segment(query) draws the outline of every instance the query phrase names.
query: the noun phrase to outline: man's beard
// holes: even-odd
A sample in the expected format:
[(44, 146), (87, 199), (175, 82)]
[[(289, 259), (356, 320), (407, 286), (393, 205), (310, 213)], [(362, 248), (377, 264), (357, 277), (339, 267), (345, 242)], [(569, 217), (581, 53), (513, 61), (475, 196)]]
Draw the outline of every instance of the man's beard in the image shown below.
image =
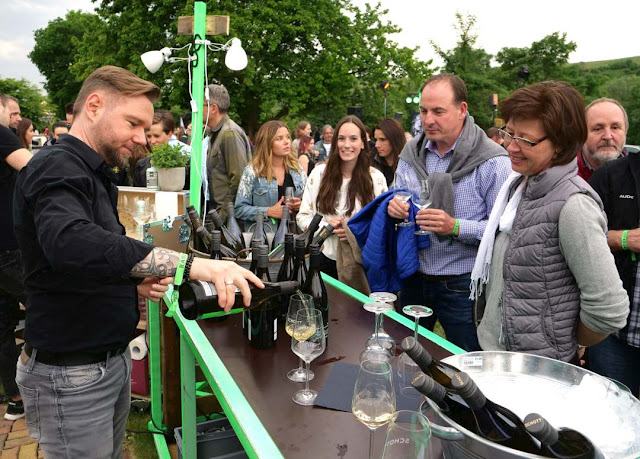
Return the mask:
[(107, 164), (111, 166), (116, 166), (122, 169), (126, 167), (127, 163), (126, 158), (118, 154), (118, 149), (112, 144), (105, 140), (105, 139), (110, 137), (107, 132), (106, 134), (102, 131), (100, 131), (98, 138), (96, 141), (96, 146), (98, 153), (104, 156)]
[[(590, 156), (602, 164), (606, 162), (611, 161), (617, 159), (620, 155), (623, 147), (620, 147), (613, 142), (605, 141), (598, 144), (595, 150), (589, 149)], [(599, 149), (607, 146), (615, 148), (615, 151), (600, 151)]]

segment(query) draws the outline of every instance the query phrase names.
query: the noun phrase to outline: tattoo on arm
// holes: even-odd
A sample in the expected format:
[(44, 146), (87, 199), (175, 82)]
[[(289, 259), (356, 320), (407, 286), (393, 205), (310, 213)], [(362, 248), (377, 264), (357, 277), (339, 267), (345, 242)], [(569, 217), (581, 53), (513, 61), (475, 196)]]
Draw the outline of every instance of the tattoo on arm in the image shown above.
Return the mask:
[(131, 271), (131, 276), (140, 278), (155, 277), (163, 278), (166, 277), (172, 277), (176, 274), (179, 253), (165, 248), (156, 247), (143, 259), (136, 264)]

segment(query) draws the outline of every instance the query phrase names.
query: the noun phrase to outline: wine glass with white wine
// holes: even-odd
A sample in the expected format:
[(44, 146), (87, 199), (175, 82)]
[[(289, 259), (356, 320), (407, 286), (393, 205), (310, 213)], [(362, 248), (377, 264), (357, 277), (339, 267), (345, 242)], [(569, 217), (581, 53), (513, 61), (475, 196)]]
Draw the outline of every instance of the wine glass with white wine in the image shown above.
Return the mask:
[(373, 459), (373, 446), (375, 430), (390, 421), (396, 409), (396, 403), (391, 364), (385, 361), (375, 360), (366, 360), (361, 362), (358, 377), (354, 389), (354, 393), (352, 401), (352, 411), (356, 418), (370, 429), (369, 459)]
[[(299, 292), (290, 297), (289, 305), (286, 318), (285, 330), (289, 336), (293, 336), (298, 311), (305, 310), (314, 309), (314, 304), (313, 299), (310, 295)], [(314, 377), (314, 373), (311, 371), (304, 368), (302, 359), (300, 357), (299, 362), (299, 367), (288, 372), (287, 376), (290, 381), (302, 383), (305, 382), (308, 376), (310, 382)]]
[[(413, 196), (413, 203), (419, 210), (423, 210), (428, 208), (432, 205), (430, 188), (428, 180), (421, 180), (421, 190), (418, 196)], [(420, 229), (414, 232), (415, 235), (428, 235), (432, 232)]]
[[(411, 200), (412, 196), (411, 192), (407, 191), (397, 191), (394, 196), (394, 199), (398, 199), (400, 202), (405, 203), (409, 202)], [(410, 226), (414, 224), (407, 219), (409, 218), (405, 218), (403, 222), (396, 225), (402, 227), (406, 226)]]
[[(317, 309), (303, 309), (297, 312), (292, 338), (291, 345), (292, 351), (302, 359), (306, 363), (307, 375), (310, 370), (310, 362), (323, 353), (326, 347), (326, 340), (321, 311)], [(313, 405), (317, 396), (317, 392), (309, 389), (309, 378), (307, 377), (305, 381), (305, 389), (297, 391), (293, 397), (293, 401), (299, 405), (308, 406)]]

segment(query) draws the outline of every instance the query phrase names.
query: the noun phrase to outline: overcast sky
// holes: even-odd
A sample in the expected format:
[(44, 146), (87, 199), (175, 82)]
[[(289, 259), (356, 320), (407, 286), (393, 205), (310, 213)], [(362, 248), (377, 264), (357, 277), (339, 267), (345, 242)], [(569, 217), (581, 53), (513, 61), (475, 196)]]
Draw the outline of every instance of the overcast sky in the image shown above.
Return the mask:
[[(473, 14), (477, 17), (476, 31), (479, 45), (492, 55), (503, 47), (525, 47), (555, 31), (566, 32), (568, 39), (577, 43), (577, 50), (570, 57), (571, 62), (601, 60), (635, 56), (640, 55), (640, 41), (638, 37), (640, 22), (640, 0), (620, 0), (609, 2), (573, 2), (558, 0), (539, 0), (535, 2), (503, 2), (483, 0), (455, 0), (443, 1), (415, 0), (380, 0), (389, 11), (387, 18), (404, 30), (391, 38), (403, 46), (421, 46), (417, 56), (424, 60), (435, 58), (433, 50), (429, 43), (432, 39), (446, 51), (455, 46), (457, 35), (453, 27), (456, 11)], [(24, 78), (40, 85), (44, 79), (27, 56), (34, 46), (33, 34), (36, 29), (45, 27), (50, 20), (64, 16), (69, 9), (92, 10), (94, 5), (88, 0), (2, 0), (0, 19), (0, 78)], [(367, 0), (351, 0), (362, 6)]]

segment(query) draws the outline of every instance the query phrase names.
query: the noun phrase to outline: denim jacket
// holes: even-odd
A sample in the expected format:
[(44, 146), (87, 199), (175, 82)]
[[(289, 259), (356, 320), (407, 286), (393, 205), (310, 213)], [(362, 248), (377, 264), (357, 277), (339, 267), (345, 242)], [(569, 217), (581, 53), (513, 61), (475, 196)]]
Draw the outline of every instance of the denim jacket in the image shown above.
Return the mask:
[[(258, 211), (262, 211), (266, 216), (267, 209), (278, 202), (278, 183), (274, 177), (269, 184), (265, 177), (256, 177), (252, 165), (248, 165), (244, 169), (240, 182), (235, 202), (235, 215), (237, 219), (244, 220), (246, 229), (255, 222)], [(291, 168), (287, 172), (291, 175), (294, 186), (294, 196), (301, 197), (303, 193), (307, 178), (306, 174), (302, 171), (297, 171)]]

